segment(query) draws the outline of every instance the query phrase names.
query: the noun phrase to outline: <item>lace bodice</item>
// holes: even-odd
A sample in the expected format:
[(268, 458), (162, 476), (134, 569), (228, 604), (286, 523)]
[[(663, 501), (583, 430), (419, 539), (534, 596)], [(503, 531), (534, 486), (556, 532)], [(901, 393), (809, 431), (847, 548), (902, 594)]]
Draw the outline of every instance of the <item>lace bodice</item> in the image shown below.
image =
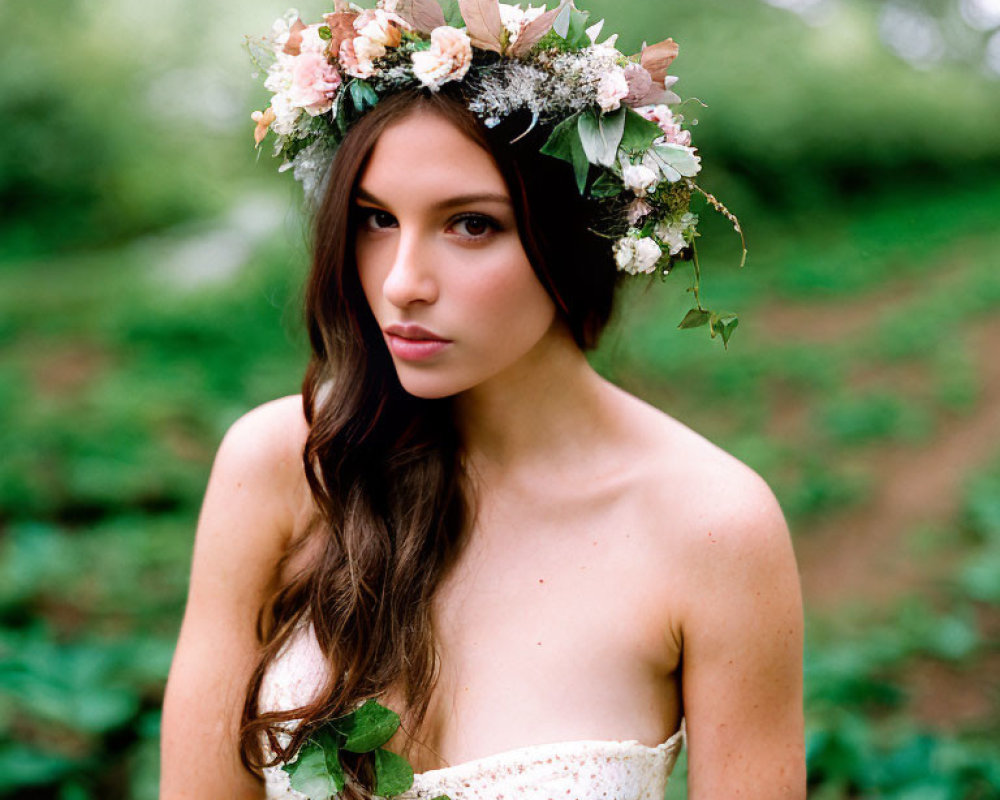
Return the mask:
[[(415, 774), (413, 786), (396, 800), (429, 800), (444, 793), (454, 800), (654, 800), (663, 800), (668, 779), (684, 741), (683, 723), (681, 729), (655, 748), (636, 741), (584, 740), (525, 746), (439, 769)], [(261, 687), (261, 708), (267, 710), (292, 708), (307, 703), (316, 691), (317, 675), (322, 675), (326, 666), (309, 627), (293, 640), (271, 667)], [(267, 800), (304, 800), (305, 796), (291, 789), (287, 774), (278, 766), (265, 770)]]

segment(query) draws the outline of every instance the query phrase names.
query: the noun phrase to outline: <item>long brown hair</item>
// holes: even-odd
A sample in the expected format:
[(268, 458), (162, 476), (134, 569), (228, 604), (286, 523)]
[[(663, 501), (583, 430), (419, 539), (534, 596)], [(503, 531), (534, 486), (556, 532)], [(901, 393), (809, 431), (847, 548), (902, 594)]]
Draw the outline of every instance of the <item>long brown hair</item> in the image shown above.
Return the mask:
[[(450, 399), (426, 400), (409, 395), (400, 385), (378, 326), (364, 298), (354, 261), (355, 191), (379, 135), (418, 109), (440, 114), (492, 156), (511, 193), (522, 243), (537, 275), (581, 349), (593, 348), (612, 313), (616, 273), (609, 242), (590, 231), (592, 207), (579, 196), (570, 166), (538, 152), (550, 129), (539, 125), (524, 135), (532, 120), (516, 114), (494, 129), (487, 128), (468, 110), (459, 88), (432, 94), (422, 91), (403, 92), (385, 99), (353, 125), (334, 158), (323, 200), (314, 217), (312, 266), (305, 293), (305, 314), (312, 352), (301, 394), (309, 430), (302, 461), (317, 512), (308, 532), (294, 547), (315, 546), (319, 555), (281, 585), (262, 608), (257, 625), (262, 649), (247, 691), (240, 733), (240, 754), (246, 767), (255, 773), (268, 764), (262, 744), (265, 736), (276, 756), (270, 763), (289, 760), (316, 726), (396, 687), (402, 687), (406, 706), (400, 711), (408, 730), (419, 731), (428, 707), (438, 667), (431, 610), (434, 592), (459, 554), (474, 519), (474, 498), (460, 467), (461, 444), (452, 417)], [(299, 708), (261, 713), (257, 703), (263, 677), (301, 622), (312, 622), (329, 671), (313, 702)], [(371, 776), (361, 760), (343, 765), (351, 776), (370, 785)], [(295, 720), (302, 720), (284, 747), (275, 734)], [(349, 781), (346, 797), (370, 797)]]

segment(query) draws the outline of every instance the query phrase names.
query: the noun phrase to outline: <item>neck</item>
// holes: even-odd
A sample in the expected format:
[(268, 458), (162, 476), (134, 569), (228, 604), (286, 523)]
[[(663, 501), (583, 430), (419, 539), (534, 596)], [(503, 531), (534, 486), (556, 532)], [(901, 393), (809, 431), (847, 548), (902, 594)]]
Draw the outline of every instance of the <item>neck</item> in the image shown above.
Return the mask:
[(601, 434), (610, 421), (605, 397), (606, 383), (592, 368), (564, 326), (557, 323), (538, 345), (514, 366), (456, 397), (454, 409), (468, 464), (481, 474), (516, 471), (523, 467), (536, 468), (575, 457), (576, 452), (585, 450), (590, 439)]

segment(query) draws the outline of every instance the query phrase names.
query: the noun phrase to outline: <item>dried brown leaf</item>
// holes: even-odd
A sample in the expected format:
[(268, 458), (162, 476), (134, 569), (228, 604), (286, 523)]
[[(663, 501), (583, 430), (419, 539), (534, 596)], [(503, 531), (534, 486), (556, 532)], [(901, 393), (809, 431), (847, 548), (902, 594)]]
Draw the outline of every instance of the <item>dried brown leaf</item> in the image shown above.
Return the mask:
[(290, 34), (282, 52), (297, 57), (301, 51), (302, 32), (307, 27), (300, 18), (296, 18), (290, 29)]
[(324, 15), (324, 20), (331, 32), (331, 39), (327, 51), (335, 58), (339, 54), (341, 42), (347, 39), (352, 39), (357, 35), (354, 26), (354, 21), (359, 15), (355, 12), (337, 12)]
[(428, 33), (439, 27), (446, 25), (446, 21), (441, 6), (434, 0), (398, 0), (395, 12), (415, 29), (421, 32)]
[(655, 83), (663, 84), (669, 67), (678, 55), (680, 46), (670, 38), (662, 42), (644, 48), (641, 55), (641, 64), (650, 74)]
[(459, 0), (460, 10), (473, 46), (483, 49), (501, 52), (501, 39), (504, 28), (500, 12), (499, 0)]

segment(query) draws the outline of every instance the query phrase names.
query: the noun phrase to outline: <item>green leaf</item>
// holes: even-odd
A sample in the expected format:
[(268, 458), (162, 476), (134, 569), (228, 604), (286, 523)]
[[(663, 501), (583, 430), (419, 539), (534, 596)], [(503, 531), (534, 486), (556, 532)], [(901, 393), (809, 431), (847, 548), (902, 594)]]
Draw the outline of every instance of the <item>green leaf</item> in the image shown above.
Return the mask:
[(445, 19), (447, 25), (452, 27), (459, 28), (465, 27), (465, 23), (461, 13), (459, 5), (457, 0), (439, 0)]
[(373, 88), (367, 81), (356, 79), (350, 83), (349, 88), (350, 94), (355, 107), (358, 112), (363, 112), (375, 106), (379, 99), (377, 94)]
[(345, 783), (343, 771), (340, 764), (336, 742), (329, 733), (320, 732), (314, 740), (309, 740), (301, 748), (295, 761), (281, 768), (289, 774), (291, 787), (312, 800), (328, 800), (334, 795), (344, 789)]
[(644, 152), (650, 148), (655, 140), (664, 135), (662, 130), (658, 124), (647, 119), (630, 108), (626, 110), (625, 128), (620, 146), (627, 151), (636, 152)]
[(541, 149), (541, 153), (569, 162), (573, 166), (579, 190), (582, 195), (585, 191), (590, 169), (590, 163), (582, 146), (578, 130), (577, 116), (573, 115), (557, 126)]
[(316, 30), (320, 38), (326, 41), (330, 41), (332, 38), (332, 33), (331, 29), (327, 26), (322, 26)]
[(709, 322), (711, 314), (707, 310), (696, 308), (691, 308), (688, 312), (678, 327), (682, 329), (694, 328), (703, 326)]
[(603, 171), (592, 185), (590, 191), (590, 195), (595, 198), (604, 198), (618, 196), (624, 189), (624, 185), (611, 172)]
[(572, 12), (571, 4), (568, 3), (564, 5), (554, 21), (552, 30), (562, 38), (565, 39), (568, 35), (570, 23), (570, 16)]
[[(680, 145), (667, 144), (653, 146), (649, 151), (660, 165), (667, 179), (672, 182), (679, 180), (681, 176), (690, 177), (696, 176), (701, 169), (699, 157), (689, 149)], [(674, 178), (671, 173), (678, 174)]]
[(553, 24), (553, 29), (565, 42), (568, 47), (575, 49), (589, 46), (591, 42), (586, 30), (588, 26), (589, 12), (577, 10), (572, 3), (567, 3), (562, 9)]
[(619, 145), (623, 136), (626, 117), (624, 108), (612, 114), (600, 115), (594, 110), (587, 110), (580, 115), (578, 122), (579, 137), (587, 157), (590, 163), (610, 167), (615, 163)]
[(335, 729), (345, 736), (343, 749), (355, 753), (365, 753), (376, 749), (389, 740), (399, 727), (400, 721), (399, 715), (371, 698), (355, 711), (333, 722)]
[(413, 769), (404, 757), (379, 747), (375, 752), (376, 794), (385, 797), (391, 797), (407, 791), (413, 783)]
[(713, 339), (717, 334), (721, 335), (724, 346), (727, 346), (730, 338), (733, 332), (738, 325), (738, 319), (736, 315), (732, 314), (721, 315), (712, 313), (710, 323), (711, 335)]

